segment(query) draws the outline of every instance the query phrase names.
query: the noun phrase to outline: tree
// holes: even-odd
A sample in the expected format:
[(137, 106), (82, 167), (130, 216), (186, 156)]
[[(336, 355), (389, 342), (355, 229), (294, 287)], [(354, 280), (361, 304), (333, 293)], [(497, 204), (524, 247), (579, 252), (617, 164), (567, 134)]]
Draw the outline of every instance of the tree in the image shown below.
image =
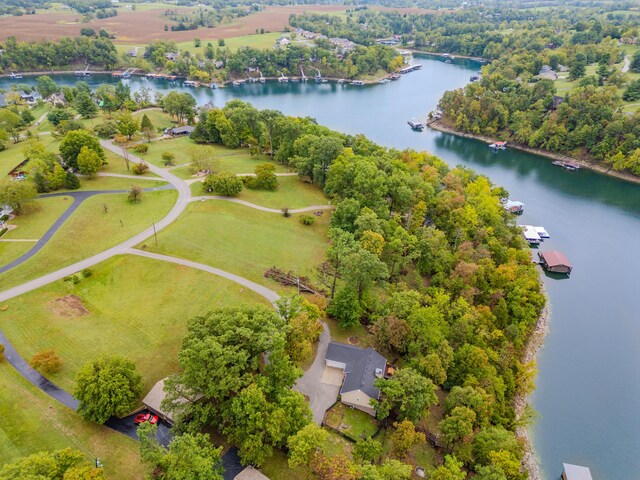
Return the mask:
[(167, 448), (159, 445), (156, 438), (157, 426), (145, 422), (138, 429), (138, 435), (140, 439), (140, 448), (141, 458), (153, 467), (154, 473), (154, 478), (161, 478), (167, 480), (180, 480), (184, 479), (197, 480), (223, 480), (223, 470), (221, 462), (221, 447), (216, 448), (212, 445), (208, 434), (194, 433), (184, 433), (173, 437)]
[(586, 71), (586, 66), (587, 64), (585, 54), (579, 53), (575, 55), (573, 62), (570, 64), (569, 77), (571, 80), (575, 80), (581, 78), (585, 75)]
[(408, 453), (412, 446), (426, 442), (425, 434), (415, 430), (415, 425), (408, 420), (405, 420), (399, 423), (394, 423), (394, 427), (396, 428), (391, 437), (392, 445), (392, 454), (399, 458), (404, 458)]
[(52, 350), (47, 350), (36, 353), (32, 358), (29, 363), (32, 368), (46, 374), (56, 373), (60, 371), (62, 367), (62, 359)]
[(6, 132), (13, 138), (14, 143), (18, 143), (20, 139), (20, 131), (23, 127), (23, 123), (21, 117), (12, 111), (6, 108), (2, 108), (0, 111), (0, 130), (4, 130)]
[(38, 91), (44, 99), (55, 93), (59, 91), (58, 85), (48, 76), (44, 75), (38, 77), (36, 81), (36, 87)]
[(163, 109), (172, 116), (176, 118), (178, 122), (182, 122), (195, 116), (195, 112), (196, 100), (190, 93), (179, 93), (175, 91), (172, 91), (164, 97), (162, 101)]
[(369, 464), (361, 465), (357, 467), (361, 475), (360, 480), (411, 480), (413, 470), (412, 465), (404, 463), (395, 459), (388, 459), (381, 465), (373, 465)]
[(79, 180), (76, 175), (72, 172), (66, 172), (64, 181), (63, 185), (66, 189), (73, 190), (80, 188), (80, 184)]
[(310, 423), (287, 440), (287, 444), (289, 451), (289, 456), (288, 463), (291, 468), (301, 465), (309, 465), (313, 455), (327, 439), (329, 435), (326, 430), (314, 423)]
[(355, 289), (348, 285), (339, 290), (331, 302), (327, 310), (327, 313), (338, 320), (340, 327), (344, 329), (358, 326), (363, 313), (363, 309), (358, 298), (358, 294)]
[(106, 357), (106, 356), (84, 365), (77, 373), (74, 395), (80, 402), (78, 412), (87, 420), (102, 424), (112, 416), (122, 416), (130, 412), (135, 407), (143, 388), (141, 376), (135, 370), (135, 366), (131, 361), (119, 356)]
[(161, 157), (163, 161), (163, 165), (166, 166), (170, 166), (174, 164), (173, 162), (175, 158), (175, 154), (174, 153), (169, 151), (166, 151), (162, 153)]
[(48, 113), (47, 118), (52, 125), (57, 126), (63, 121), (71, 119), (71, 116), (67, 110), (57, 108)]
[(630, 68), (629, 68), (632, 72), (639, 73), (640, 73), (640, 50), (637, 50), (634, 54), (632, 60), (630, 64)]
[(114, 117), (115, 122), (118, 130), (120, 134), (126, 136), (130, 140), (135, 133), (137, 133), (140, 128), (140, 124), (130, 111), (125, 110)]
[(216, 174), (207, 176), (207, 177), (203, 183), (203, 190), (207, 192), (213, 192), (219, 195), (233, 197), (238, 195), (242, 190), (244, 185), (241, 179), (231, 172), (221, 172)]
[(67, 133), (64, 137), (60, 145), (60, 153), (67, 167), (70, 167), (74, 169), (78, 169), (78, 156), (83, 147), (87, 147), (98, 155), (104, 163), (106, 161), (106, 157), (104, 151), (97, 138), (93, 136), (85, 130), (74, 130)]
[(424, 377), (411, 368), (404, 368), (398, 370), (394, 376), (387, 380), (377, 379), (374, 385), (381, 390), (380, 400), (374, 401), (374, 405), (378, 412), (378, 418), (385, 419), (391, 412), (395, 412), (399, 420), (409, 420), (416, 423), (426, 414), (430, 406), (437, 403), (437, 398), (435, 394), (435, 386), (432, 381)]
[(374, 463), (379, 456), (382, 454), (383, 448), (381, 443), (369, 437), (365, 439), (358, 439), (353, 449), (353, 456), (355, 460), (364, 463)]
[(14, 211), (17, 214), (21, 213), (26, 205), (28, 205), (37, 195), (36, 189), (33, 183), (28, 181), (16, 181), (11, 178), (6, 178), (0, 181), (0, 205), (9, 205)]
[(63, 450), (49, 452), (43, 451), (15, 460), (0, 467), (0, 480), (21, 480), (25, 479), (42, 480), (100, 480), (104, 478), (102, 468), (96, 468), (87, 461), (84, 453), (67, 448)]
[(73, 104), (75, 109), (85, 118), (90, 118), (95, 116), (98, 111), (98, 107), (94, 100), (89, 93), (82, 91), (76, 95)]
[(138, 185), (132, 184), (128, 193), (128, 200), (133, 203), (137, 203), (137, 202), (141, 201), (143, 193), (143, 188)]
[(146, 114), (144, 114), (141, 121), (140, 126), (140, 130), (143, 132), (149, 143), (153, 137), (155, 130), (154, 126), (149, 118)]
[(255, 176), (250, 181), (248, 185), (252, 188), (268, 190), (276, 190), (278, 187), (278, 181), (275, 172), (275, 165), (267, 163), (256, 165), (254, 172), (255, 172)]
[(35, 119), (30, 109), (25, 109), (20, 112), (20, 117), (24, 126), (27, 126), (31, 124)]
[(473, 455), (478, 463), (485, 465), (489, 464), (491, 460), (491, 452), (495, 452), (503, 450), (513, 453), (518, 458), (520, 458), (521, 448), (513, 432), (507, 430), (503, 427), (491, 427), (479, 431), (474, 438), (472, 444)]
[(445, 455), (445, 460), (444, 465), (440, 465), (431, 475), (431, 480), (464, 480), (467, 476), (466, 472), (462, 470), (463, 463), (457, 460), (455, 456), (451, 455)]
[(361, 301), (366, 291), (376, 282), (388, 278), (388, 269), (385, 263), (380, 260), (376, 255), (362, 248), (350, 254), (345, 260), (342, 272), (343, 277), (346, 283), (356, 291), (359, 301)]
[(475, 412), (467, 407), (461, 406), (456, 406), (439, 424), (439, 429), (442, 434), (445, 441), (449, 446), (453, 446), (457, 441), (461, 440), (466, 441), (473, 432), (473, 426), (476, 419), (476, 415)]
[(343, 453), (333, 457), (327, 457), (321, 452), (316, 452), (312, 459), (310, 466), (312, 470), (317, 476), (319, 480), (357, 480), (360, 476), (358, 469)]
[(627, 87), (622, 96), (623, 100), (630, 102), (640, 100), (640, 80), (636, 80), (628, 83)]
[(93, 178), (97, 172), (101, 169), (102, 165), (102, 160), (99, 155), (88, 147), (84, 145), (80, 151), (77, 158), (78, 168), (81, 173), (90, 177)]

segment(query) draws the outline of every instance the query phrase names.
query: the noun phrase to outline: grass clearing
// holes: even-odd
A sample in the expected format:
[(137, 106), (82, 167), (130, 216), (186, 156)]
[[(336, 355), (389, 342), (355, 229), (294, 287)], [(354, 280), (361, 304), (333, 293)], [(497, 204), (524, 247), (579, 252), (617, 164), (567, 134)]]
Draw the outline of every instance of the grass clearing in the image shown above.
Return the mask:
[(32, 205), (26, 208), (23, 214), (17, 216), (12, 220), (7, 222), (17, 226), (17, 228), (6, 233), (1, 239), (38, 239), (44, 234), (55, 221), (73, 202), (72, 198), (62, 197), (50, 197), (35, 199)]
[(0, 416), (2, 420), (2, 429), (0, 429), (0, 456), (2, 463), (12, 461), (20, 457), (44, 450), (55, 450), (69, 447), (82, 451), (90, 462), (99, 457), (104, 466), (104, 471), (106, 479), (143, 479), (148, 471), (139, 459), (139, 444), (126, 436), (90, 422), (85, 421), (76, 413), (41, 392), (18, 374), (6, 361), (0, 364)]
[(354, 408), (350, 408), (339, 402), (327, 411), (325, 418), (325, 424), (329, 427), (340, 432), (355, 441), (361, 438), (365, 438), (373, 436), (378, 432), (379, 427), (375, 419), (368, 414)]
[(279, 214), (269, 213), (229, 202), (209, 200), (190, 204), (180, 218), (170, 226), (158, 233), (159, 247), (153, 246), (153, 240), (149, 239), (144, 242), (149, 250), (196, 261), (237, 274), (278, 291), (283, 289), (276, 283), (263, 277), (264, 271), (273, 266), (312, 278), (316, 278), (316, 267), (323, 261), (327, 244), (327, 234), (329, 215), (324, 215), (312, 226), (301, 225), (296, 215), (286, 218)]
[(86, 200), (73, 214), (40, 252), (21, 265), (0, 275), (0, 284), (7, 288), (17, 285), (86, 258), (103, 251), (124, 241), (147, 228), (167, 214), (175, 202), (178, 192), (169, 190), (156, 192), (144, 192), (142, 201), (136, 204), (128, 202), (125, 194), (114, 194), (96, 195)]
[(121, 255), (113, 258), (93, 268), (93, 274), (76, 284), (60, 280), (37, 290), (5, 302), (9, 309), (0, 313), (0, 327), (24, 358), (29, 359), (40, 350), (53, 349), (62, 358), (64, 366), (61, 372), (49, 376), (53, 381), (72, 391), (77, 370), (84, 364), (102, 354), (121, 354), (135, 362), (138, 371), (142, 374), (146, 392), (160, 379), (178, 370), (178, 352), (185, 334), (188, 320), (213, 308), (243, 304), (270, 304), (256, 293), (233, 282), (199, 270), (170, 263), (131, 255)]
[(141, 121), (144, 115), (148, 117), (156, 131), (171, 127), (176, 125), (176, 122), (173, 121), (168, 114), (164, 112), (159, 108), (154, 108), (152, 109), (148, 109), (137, 111), (133, 113), (134, 118), (138, 119)]
[[(180, 42), (177, 44), (180, 51), (188, 51), (193, 54), (204, 54), (207, 44), (210, 42), (214, 48), (218, 48), (218, 40), (224, 39), (225, 43), (225, 48), (229, 48), (233, 53), (239, 49), (247, 47), (258, 49), (268, 49), (276, 47), (276, 39), (281, 36), (281, 32), (267, 32), (263, 34), (253, 34), (226, 38), (222, 37), (213, 39), (208, 37), (206, 40), (202, 39), (200, 47), (195, 47), (194, 40)], [(194, 37), (202, 38), (194, 31)]]

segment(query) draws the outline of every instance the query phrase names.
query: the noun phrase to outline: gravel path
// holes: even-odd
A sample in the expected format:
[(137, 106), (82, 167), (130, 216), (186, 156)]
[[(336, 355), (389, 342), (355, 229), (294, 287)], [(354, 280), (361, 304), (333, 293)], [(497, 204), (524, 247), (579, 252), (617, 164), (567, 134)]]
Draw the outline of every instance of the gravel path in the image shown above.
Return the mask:
[[(277, 209), (265, 207), (242, 200), (234, 198), (221, 196), (197, 196), (190, 199), (191, 202), (208, 200), (216, 200), (227, 201), (239, 204), (265, 212), (282, 214), (282, 209)], [(289, 213), (293, 214), (321, 210), (327, 210), (335, 208), (331, 205), (321, 205), (317, 206), (312, 206), (296, 209), (289, 209)]]

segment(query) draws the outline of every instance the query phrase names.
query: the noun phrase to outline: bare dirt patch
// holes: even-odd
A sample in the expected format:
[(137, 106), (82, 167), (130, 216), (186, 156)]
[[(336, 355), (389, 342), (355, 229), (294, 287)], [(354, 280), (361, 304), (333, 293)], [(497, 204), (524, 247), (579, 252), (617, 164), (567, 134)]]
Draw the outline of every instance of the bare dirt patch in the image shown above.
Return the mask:
[(66, 295), (68, 296), (61, 297), (49, 302), (48, 306), (55, 314), (59, 316), (72, 318), (87, 315), (91, 312), (83, 305), (81, 298), (75, 295)]

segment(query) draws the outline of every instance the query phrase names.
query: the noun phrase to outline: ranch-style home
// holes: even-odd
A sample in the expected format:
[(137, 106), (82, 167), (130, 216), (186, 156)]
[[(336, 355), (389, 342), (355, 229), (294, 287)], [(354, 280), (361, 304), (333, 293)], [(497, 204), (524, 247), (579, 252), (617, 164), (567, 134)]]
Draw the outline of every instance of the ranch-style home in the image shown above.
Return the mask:
[(371, 348), (364, 349), (349, 345), (333, 342), (329, 342), (325, 359), (326, 367), (338, 369), (342, 371), (344, 375), (340, 392), (342, 403), (365, 412), (373, 416), (377, 415), (376, 411), (370, 404), (371, 399), (379, 400), (380, 390), (374, 386), (375, 379), (384, 378), (387, 371), (387, 360), (381, 355)]

